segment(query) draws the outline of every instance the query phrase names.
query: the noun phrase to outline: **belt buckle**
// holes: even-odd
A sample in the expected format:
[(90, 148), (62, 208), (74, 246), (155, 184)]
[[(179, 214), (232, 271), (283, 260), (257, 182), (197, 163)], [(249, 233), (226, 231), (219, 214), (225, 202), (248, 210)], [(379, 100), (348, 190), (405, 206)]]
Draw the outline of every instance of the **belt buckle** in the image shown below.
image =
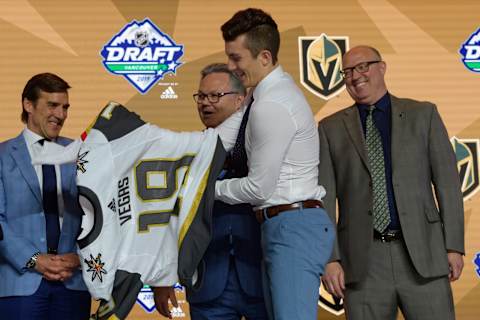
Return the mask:
[(264, 221), (264, 222), (270, 219), (268, 216), (267, 212), (267, 208), (263, 208), (265, 209), (260, 209), (262, 210), (262, 214)]
[(47, 253), (50, 254), (57, 254), (57, 249), (47, 248)]
[(380, 241), (383, 243), (389, 242), (390, 240), (388, 234), (380, 234)]

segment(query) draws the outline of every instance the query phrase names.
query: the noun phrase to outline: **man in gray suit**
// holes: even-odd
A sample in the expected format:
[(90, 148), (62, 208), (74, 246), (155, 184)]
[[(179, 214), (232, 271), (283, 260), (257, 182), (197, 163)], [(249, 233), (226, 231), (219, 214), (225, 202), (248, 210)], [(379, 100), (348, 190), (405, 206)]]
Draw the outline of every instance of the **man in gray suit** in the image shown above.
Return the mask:
[(335, 222), (336, 200), (339, 207), (337, 227), (338, 237), (334, 251), (322, 277), (326, 289), (334, 295), (345, 299), (347, 319), (396, 319), (399, 307), (406, 319), (455, 319), (450, 282), (457, 280), (462, 272), (464, 248), (464, 227), (463, 204), (455, 157), (444, 125), (434, 104), (398, 98), (388, 92), (384, 79), (386, 64), (376, 49), (364, 45), (352, 49), (343, 56), (343, 72), (347, 89), (355, 104), (324, 119), (319, 123), (320, 145), (320, 163), (319, 182), (328, 190), (323, 204)]

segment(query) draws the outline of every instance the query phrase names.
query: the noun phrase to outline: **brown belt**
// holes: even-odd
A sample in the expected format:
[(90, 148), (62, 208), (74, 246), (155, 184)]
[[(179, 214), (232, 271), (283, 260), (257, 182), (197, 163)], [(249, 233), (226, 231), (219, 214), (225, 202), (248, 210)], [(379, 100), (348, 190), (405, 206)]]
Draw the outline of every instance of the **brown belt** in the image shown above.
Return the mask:
[(256, 218), (259, 223), (263, 223), (267, 217), (267, 219), (277, 216), (280, 213), (284, 211), (299, 209), (306, 208), (324, 208), (322, 202), (317, 200), (306, 200), (304, 201), (298, 202), (290, 204), (279, 205), (270, 207), (255, 211)]

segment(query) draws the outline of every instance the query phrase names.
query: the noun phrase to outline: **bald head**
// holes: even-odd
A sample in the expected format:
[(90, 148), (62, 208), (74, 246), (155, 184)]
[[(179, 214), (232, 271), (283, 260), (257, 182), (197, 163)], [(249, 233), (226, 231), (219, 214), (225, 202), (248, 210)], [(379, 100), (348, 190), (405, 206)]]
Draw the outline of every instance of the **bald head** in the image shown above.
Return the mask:
[(345, 80), (347, 90), (354, 101), (360, 104), (367, 104), (371, 105), (377, 102), (387, 91), (384, 77), (386, 70), (386, 64), (382, 59), (378, 50), (372, 47), (363, 45), (354, 47), (344, 54), (343, 59), (343, 69), (346, 75)]
[(354, 47), (348, 51), (343, 55), (343, 58), (344, 60), (348, 53), (349, 54), (355, 53), (357, 51), (370, 51), (370, 52), (372, 55), (372, 57), (375, 57), (375, 60), (382, 60), (381, 54), (380, 53), (376, 48), (369, 46), (364, 45), (360, 45), (355, 47)]

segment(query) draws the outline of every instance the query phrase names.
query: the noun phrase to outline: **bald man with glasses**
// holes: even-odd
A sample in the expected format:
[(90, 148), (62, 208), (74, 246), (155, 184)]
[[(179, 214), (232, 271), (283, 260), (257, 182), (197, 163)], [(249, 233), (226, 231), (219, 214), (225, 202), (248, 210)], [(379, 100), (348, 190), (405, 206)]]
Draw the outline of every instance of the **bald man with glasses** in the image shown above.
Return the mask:
[(450, 282), (459, 279), (463, 267), (464, 239), (463, 202), (455, 156), (446, 129), (434, 104), (396, 97), (388, 92), (384, 77), (387, 67), (378, 50), (367, 46), (357, 46), (343, 56), (343, 73), (347, 89), (355, 104), (324, 119), (319, 124), (320, 146), (319, 182), (328, 190), (323, 203), (334, 222), (338, 199), (337, 242), (322, 279), (327, 290), (335, 296), (344, 298), (347, 318), (355, 320), (396, 319), (399, 308), (406, 319), (455, 319)]

